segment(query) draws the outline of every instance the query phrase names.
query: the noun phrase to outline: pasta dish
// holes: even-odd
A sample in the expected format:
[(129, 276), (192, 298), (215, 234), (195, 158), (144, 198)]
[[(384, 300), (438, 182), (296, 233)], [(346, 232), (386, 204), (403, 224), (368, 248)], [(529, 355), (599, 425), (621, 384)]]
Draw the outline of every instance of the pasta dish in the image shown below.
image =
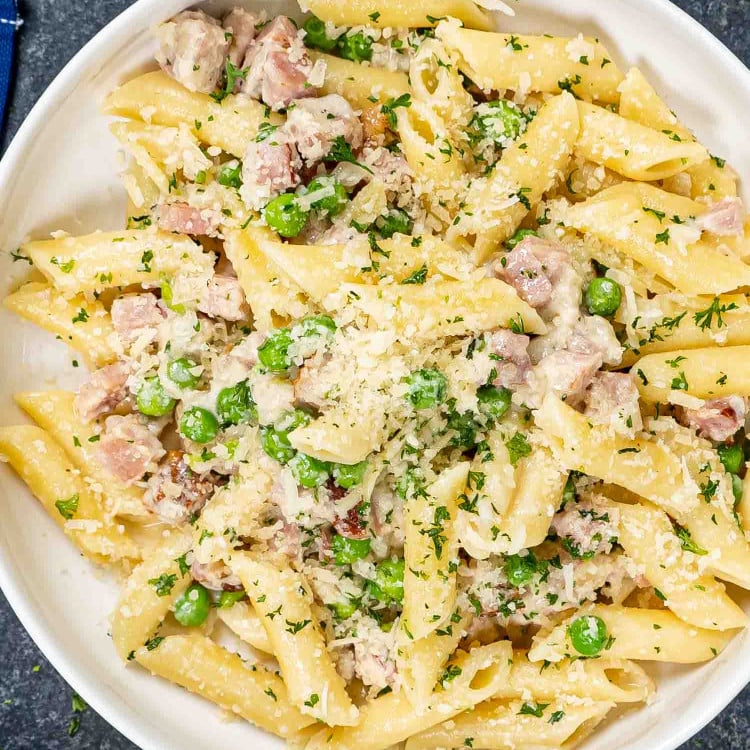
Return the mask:
[(697, 664), (717, 657), (748, 620), (727, 586), (750, 588), (750, 448), (745, 438), (750, 360), (750, 241), (736, 172), (702, 145), (636, 68), (621, 67), (599, 39), (497, 32), (510, 8), (497, 0), (306, 0), (295, 19), (236, 8), (221, 19), (192, 8), (156, 27), (154, 69), (125, 82), (103, 102), (118, 146), (128, 203), (125, 228), (29, 241), (15, 255), (31, 264), (33, 276), (3, 301), (6, 307), (65, 341), (89, 373), (77, 391), (20, 392), (15, 398), (34, 423), (0, 428), (0, 453), (83, 555), (123, 578), (111, 624), (113, 645), (127, 669), (145, 669), (306, 750), (328, 750), (573, 748), (615, 711), (651, 701), (655, 689), (648, 662)]

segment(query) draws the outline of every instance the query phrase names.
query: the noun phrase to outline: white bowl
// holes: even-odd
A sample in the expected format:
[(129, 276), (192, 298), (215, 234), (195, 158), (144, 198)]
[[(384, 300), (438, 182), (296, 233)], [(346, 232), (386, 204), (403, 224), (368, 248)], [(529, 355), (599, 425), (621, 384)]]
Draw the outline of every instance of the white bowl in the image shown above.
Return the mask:
[[(216, 707), (133, 666), (126, 668), (118, 661), (108, 635), (108, 617), (117, 596), (117, 585), (82, 559), (10, 470), (0, 469), (0, 585), (28, 632), (65, 679), (107, 720), (145, 750), (247, 750), (271, 750), (282, 743), (241, 721), (225, 722)], [(5, 295), (28, 270), (24, 263), (11, 263), (10, 253), (28, 236), (39, 237), (61, 228), (75, 234), (123, 226), (126, 196), (117, 179), (116, 145), (97, 107), (109, 90), (154, 62), (149, 27), (190, 5), (189, 0), (140, 0), (98, 34), (63, 70), (34, 108), (0, 164), (1, 219), (0, 293)], [(498, 19), (507, 30), (570, 35), (580, 31), (602, 38), (620, 66), (639, 65), (685, 123), (692, 127), (713, 152), (728, 159), (741, 174), (750, 174), (750, 148), (744, 116), (750, 105), (750, 72), (711, 34), (666, 0), (581, 0), (564, 4), (556, 0), (524, 0), (515, 19)], [(750, 679), (750, 640), (745, 632), (719, 658), (704, 667), (654, 669), (659, 688), (655, 702), (607, 723), (584, 747), (593, 750), (674, 750), (715, 716)], [(61, 342), (0, 310), (0, 400), (3, 424), (23, 419), (11, 400), (14, 391), (72, 385), (78, 373), (71, 366), (72, 354)], [(292, 12), (292, 1), (243, 2), (268, 9), (269, 13)], [(207, 2), (208, 10), (228, 7), (230, 2)], [(750, 600), (739, 595), (749, 613)]]

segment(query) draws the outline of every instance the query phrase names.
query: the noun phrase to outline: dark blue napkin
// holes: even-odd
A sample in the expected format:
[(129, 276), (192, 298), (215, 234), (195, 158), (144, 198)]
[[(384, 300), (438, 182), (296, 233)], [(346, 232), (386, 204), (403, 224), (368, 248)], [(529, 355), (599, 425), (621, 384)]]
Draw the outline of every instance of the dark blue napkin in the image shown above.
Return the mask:
[(14, 66), (14, 58), (16, 38), (16, 32), (23, 22), (19, 17), (15, 0), (0, 0), (0, 126), (4, 121)]

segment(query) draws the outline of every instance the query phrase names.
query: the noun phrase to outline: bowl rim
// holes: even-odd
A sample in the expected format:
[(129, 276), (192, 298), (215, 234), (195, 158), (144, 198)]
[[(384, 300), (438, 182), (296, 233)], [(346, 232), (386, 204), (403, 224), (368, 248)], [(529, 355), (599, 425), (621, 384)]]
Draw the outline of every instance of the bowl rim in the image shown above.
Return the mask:
[[(69, 685), (110, 725), (143, 750), (161, 750), (159, 742), (148, 730), (148, 724), (129, 720), (130, 711), (107, 690), (101, 691), (97, 680), (89, 675), (50, 633), (37, 613), (33, 599), (17, 574), (9, 553), (0, 545), (0, 589), (23, 627), (46, 658)], [(46, 112), (64, 100), (75, 86), (91, 62), (105, 55), (111, 40), (129, 38), (131, 25), (142, 29), (141, 16), (158, 15), (160, 0), (137, 0), (103, 27), (78, 51), (52, 80), (17, 130), (0, 162), (0, 194), (4, 194), (32, 141), (35, 132), (43, 124)], [(687, 720), (683, 716), (670, 738), (650, 750), (675, 750), (712, 721), (730, 704), (750, 681), (750, 661), (745, 669), (735, 669), (728, 674), (721, 692), (714, 693), (713, 699), (697, 704)], [(658, 7), (660, 13), (694, 37), (702, 49), (710, 50), (738, 78), (745, 78), (750, 89), (750, 69), (720, 40), (707, 28), (670, 0), (640, 0)]]

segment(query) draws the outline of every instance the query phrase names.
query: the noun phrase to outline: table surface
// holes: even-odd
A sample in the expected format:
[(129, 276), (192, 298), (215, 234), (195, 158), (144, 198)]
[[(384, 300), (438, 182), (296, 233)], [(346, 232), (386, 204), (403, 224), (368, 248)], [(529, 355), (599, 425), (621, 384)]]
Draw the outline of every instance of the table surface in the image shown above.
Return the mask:
[[(0, 750), (26, 750), (33, 747), (48, 750), (138, 750), (90, 709), (78, 714), (80, 729), (71, 737), (69, 731), (73, 717), (72, 690), (45, 659), (23, 629), (6, 601), (0, 593), (0, 743)], [(3, 150), (39, 96), (71, 56), (106, 23), (131, 4), (131, 0), (93, 0), (86, 2), (70, 0), (20, 0), (21, 12), (25, 20), (20, 39), (17, 77), (3, 143)], [(750, 64), (750, 0), (675, 0), (730, 47), (746, 64)], [(750, 750), (750, 688), (747, 688), (725, 712), (680, 750)]]

